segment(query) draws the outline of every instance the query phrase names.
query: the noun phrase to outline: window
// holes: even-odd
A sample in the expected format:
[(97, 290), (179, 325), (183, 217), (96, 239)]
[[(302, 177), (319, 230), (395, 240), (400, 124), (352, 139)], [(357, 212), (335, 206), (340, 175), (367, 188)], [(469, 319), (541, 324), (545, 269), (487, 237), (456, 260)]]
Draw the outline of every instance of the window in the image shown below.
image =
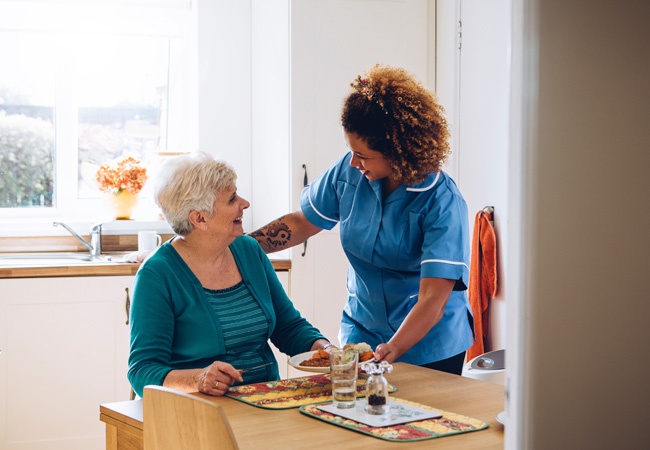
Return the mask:
[[(54, 119), (55, 73), (54, 44), (45, 37), (34, 34), (0, 32), (0, 60), (4, 61), (0, 81), (0, 207), (52, 207), (54, 194)], [(23, 55), (31, 55), (26, 60)]]
[[(0, 0), (0, 58), (3, 68), (0, 72), (0, 214), (5, 218), (39, 218), (57, 217), (96, 220), (88, 214), (101, 211), (104, 201), (94, 178), (99, 165), (126, 154), (136, 156), (149, 168), (154, 168), (160, 156), (171, 151), (189, 151), (196, 140), (189, 125), (193, 115), (183, 113), (192, 109), (193, 93), (190, 41), (191, 18), (189, 2), (185, 0), (152, 1), (137, 0), (116, 6), (106, 0), (40, 2), (35, 0), (12, 1)], [(19, 14), (15, 11), (30, 6), (51, 9), (38, 15)], [(52, 20), (41, 21), (44, 15)]]

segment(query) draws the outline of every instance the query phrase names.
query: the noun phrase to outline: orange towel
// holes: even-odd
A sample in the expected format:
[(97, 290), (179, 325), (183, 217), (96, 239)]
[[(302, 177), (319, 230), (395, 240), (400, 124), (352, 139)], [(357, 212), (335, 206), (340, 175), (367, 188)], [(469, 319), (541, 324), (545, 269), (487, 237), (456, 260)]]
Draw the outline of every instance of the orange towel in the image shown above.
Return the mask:
[(471, 254), (469, 289), (469, 299), (474, 318), (474, 328), (476, 339), (473, 345), (468, 350), (466, 356), (467, 361), (485, 353), (485, 343), (488, 333), (489, 317), (488, 312), (489, 300), (495, 297), (497, 288), (497, 265), (495, 232), (491, 223), (491, 214), (482, 209), (477, 214), (475, 218)]

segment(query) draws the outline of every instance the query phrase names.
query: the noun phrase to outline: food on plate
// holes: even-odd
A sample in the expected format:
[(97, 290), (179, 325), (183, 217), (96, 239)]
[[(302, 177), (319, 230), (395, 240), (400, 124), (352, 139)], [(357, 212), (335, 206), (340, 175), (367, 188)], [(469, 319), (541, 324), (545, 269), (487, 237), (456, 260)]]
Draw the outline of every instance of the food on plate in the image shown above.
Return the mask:
[(364, 362), (369, 360), (373, 358), (373, 353), (372, 349), (368, 343), (362, 342), (363, 343), (351, 344), (347, 344), (344, 346), (344, 350), (352, 349), (357, 351), (359, 354), (359, 362)]
[(319, 348), (312, 356), (311, 358), (300, 362), (299, 366), (312, 367), (328, 367), (330, 363), (329, 360), (329, 354), (326, 350)]
[[(299, 366), (312, 367), (328, 367), (330, 362), (329, 359), (329, 354), (326, 350), (318, 349), (310, 358), (300, 362)], [(359, 361), (364, 362), (373, 358), (373, 351), (369, 344), (363, 342), (356, 344), (347, 344), (344, 346), (344, 350), (349, 350), (353, 349), (358, 351), (359, 355)]]

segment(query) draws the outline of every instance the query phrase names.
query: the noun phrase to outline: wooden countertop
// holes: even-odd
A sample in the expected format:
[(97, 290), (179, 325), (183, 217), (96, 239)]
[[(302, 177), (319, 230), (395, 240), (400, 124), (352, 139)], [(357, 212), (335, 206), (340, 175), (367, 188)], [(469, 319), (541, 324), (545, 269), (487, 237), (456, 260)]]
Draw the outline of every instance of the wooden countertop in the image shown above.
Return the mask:
[[(78, 264), (48, 264), (40, 263), (28, 266), (22, 264), (14, 266), (7, 264), (0, 265), (0, 279), (21, 278), (101, 276), (114, 276), (135, 275), (140, 265), (136, 263)], [(72, 252), (87, 253), (86, 249), (72, 236), (47, 236), (43, 237), (0, 237), (0, 253), (59, 252)], [(120, 257), (130, 252), (137, 250), (137, 235), (102, 235), (102, 251), (109, 255)], [(269, 255), (275, 271), (289, 271), (291, 267), (291, 259)], [(163, 242), (171, 239), (173, 235), (162, 234)], [(88, 240), (89, 236), (81, 236)]]
[(17, 278), (69, 277), (94, 276), (115, 276), (134, 275), (137, 271), (140, 264), (132, 263), (110, 263), (105, 265), (101, 264), (83, 265), (85, 264), (63, 265), (49, 265), (45, 264), (41, 265), (25, 266), (26, 265), (12, 267), (8, 266), (0, 267), (0, 279)]
[[(497, 414), (504, 410), (504, 386), (445, 373), (403, 363), (395, 363), (393, 372), (387, 376), (389, 382), (395, 384), (398, 389), (393, 396), (414, 401), (440, 409), (461, 414), (487, 422), (489, 427), (483, 430), (434, 439), (404, 443), (389, 442), (317, 420), (300, 413), (298, 409), (272, 410), (260, 408), (226, 397), (215, 397), (195, 394), (221, 405), (228, 418), (241, 449), (288, 449), (309, 448), (313, 450), (338, 448), (347, 449), (394, 449), (401, 448), (474, 449), (478, 450), (503, 449), (504, 428), (496, 419)], [(100, 404), (100, 420), (106, 424), (107, 438), (107, 449), (143, 449), (142, 437), (143, 421), (141, 400)]]
[[(64, 277), (97, 276), (115, 276), (134, 275), (141, 264), (135, 263), (113, 263), (101, 264), (97, 263), (89, 264), (51, 265), (43, 263), (43, 264), (27, 266), (23, 265), (19, 266), (4, 266), (0, 267), (0, 279), (23, 278)], [(291, 260), (271, 260), (272, 264), (276, 271), (288, 271), (291, 267)]]

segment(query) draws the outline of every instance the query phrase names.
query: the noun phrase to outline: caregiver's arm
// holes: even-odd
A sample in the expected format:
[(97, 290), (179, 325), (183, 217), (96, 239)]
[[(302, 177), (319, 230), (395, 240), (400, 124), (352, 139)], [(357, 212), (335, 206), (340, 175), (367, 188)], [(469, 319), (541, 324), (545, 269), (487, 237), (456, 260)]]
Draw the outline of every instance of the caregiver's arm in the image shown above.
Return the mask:
[(441, 320), (446, 305), (455, 284), (454, 280), (438, 278), (421, 278), (420, 283), (418, 301), (411, 310), (393, 337), (386, 343), (379, 344), (375, 350), (375, 358), (392, 363), (418, 342)]
[(289, 248), (302, 243), (312, 236), (323, 230), (312, 224), (300, 210), (283, 216), (256, 230), (247, 234), (257, 240), (265, 253), (271, 253)]

